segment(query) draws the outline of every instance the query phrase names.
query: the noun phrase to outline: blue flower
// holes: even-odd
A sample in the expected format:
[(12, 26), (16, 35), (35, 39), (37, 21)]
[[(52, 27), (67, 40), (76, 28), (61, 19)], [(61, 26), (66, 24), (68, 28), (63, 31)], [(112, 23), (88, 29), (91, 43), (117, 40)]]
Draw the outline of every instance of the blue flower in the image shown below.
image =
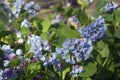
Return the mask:
[(117, 9), (119, 5), (116, 3), (110, 1), (101, 9), (105, 12), (109, 12), (108, 11), (112, 12), (116, 9)]
[(99, 16), (98, 19), (97, 19), (89, 25), (84, 28), (79, 28), (78, 30), (81, 35), (85, 38), (87, 38), (94, 42), (95, 41), (99, 40), (102, 36), (103, 37), (107, 29), (107, 27), (106, 27), (104, 18), (101, 16)]
[(63, 17), (60, 12), (57, 16), (56, 14), (56, 16), (51, 22), (51, 24), (55, 24), (61, 22), (63, 19)]
[(70, 73), (71, 76), (72, 74), (72, 77), (77, 77), (78, 75), (79, 74), (84, 72), (84, 70), (82, 66), (77, 65), (73, 65), (72, 70)]
[(84, 39), (72, 39), (71, 41), (68, 39), (67, 38), (63, 44), (62, 48), (56, 48), (56, 53), (60, 55), (63, 60), (65, 60), (65, 62), (67, 62), (71, 64), (74, 64), (83, 60), (83, 61), (88, 59), (89, 58), (92, 51), (93, 50), (92, 43), (91, 41), (86, 39), (87, 38), (82, 38)]

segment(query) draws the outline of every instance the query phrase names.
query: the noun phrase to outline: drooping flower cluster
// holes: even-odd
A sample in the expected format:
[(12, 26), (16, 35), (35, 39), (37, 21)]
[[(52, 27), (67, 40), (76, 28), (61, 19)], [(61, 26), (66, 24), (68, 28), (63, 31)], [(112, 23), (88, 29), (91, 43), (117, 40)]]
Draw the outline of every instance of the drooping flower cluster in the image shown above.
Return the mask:
[(70, 39), (66, 39), (66, 41), (62, 44), (62, 48), (56, 48), (56, 53), (60, 55), (63, 60), (65, 60), (65, 62), (67, 62), (71, 64), (73, 64), (77, 63), (81, 61), (87, 60), (89, 58), (92, 51), (93, 50), (92, 43), (91, 41), (86, 39), (87, 38), (82, 38), (84, 39), (74, 39), (71, 41)]
[(18, 18), (21, 11), (21, 9), (23, 6), (24, 4), (25, 6), (25, 1), (23, 0), (16, 0), (15, 4), (14, 2), (14, 7), (13, 14), (16, 15), (14, 16)]
[(27, 3), (26, 3), (24, 7), (24, 8), (28, 13), (33, 15), (37, 13), (36, 12), (40, 11), (40, 9), (41, 9), (39, 5), (34, 3), (35, 2), (31, 1)]
[(99, 16), (98, 19), (97, 19), (89, 25), (83, 28), (79, 28), (78, 30), (81, 35), (85, 38), (87, 38), (91, 40), (92, 41), (96, 41), (100, 39), (102, 36), (103, 38), (103, 36), (105, 33), (107, 29), (107, 27), (106, 27), (104, 18), (101, 16)]
[(43, 66), (54, 65), (55, 66), (57, 70), (61, 70), (62, 64), (60, 60), (56, 58), (58, 57), (55, 57), (58, 55), (55, 53), (50, 53), (50, 45), (49, 45), (47, 40), (42, 40), (39, 36), (33, 35), (31, 36), (29, 36), (27, 41), (28, 45), (29, 43), (31, 47), (30, 46), (30, 51), (28, 52), (33, 52), (34, 54), (33, 58), (39, 60), (43, 61)]
[(40, 6), (32, 1), (28, 2), (27, 2), (23, 0), (16, 0), (15, 4), (14, 2), (14, 7), (13, 14), (14, 14), (16, 18), (18, 18), (20, 13), (22, 9), (27, 11), (28, 13), (28, 14), (32, 15), (36, 15), (37, 13), (38, 12), (39, 12), (41, 8), (40, 7)]
[(117, 9), (119, 5), (116, 3), (110, 1), (101, 9), (105, 12), (112, 12), (116, 9)]
[[(50, 45), (49, 45), (47, 40), (42, 40), (39, 36), (33, 35), (29, 36), (28, 37), (27, 44), (31, 45), (30, 46), (30, 48), (29, 52), (33, 52), (34, 54), (34, 56), (32, 57), (37, 58), (41, 58), (44, 54), (49, 52), (50, 50)], [(43, 53), (43, 51), (44, 51), (44, 52)]]

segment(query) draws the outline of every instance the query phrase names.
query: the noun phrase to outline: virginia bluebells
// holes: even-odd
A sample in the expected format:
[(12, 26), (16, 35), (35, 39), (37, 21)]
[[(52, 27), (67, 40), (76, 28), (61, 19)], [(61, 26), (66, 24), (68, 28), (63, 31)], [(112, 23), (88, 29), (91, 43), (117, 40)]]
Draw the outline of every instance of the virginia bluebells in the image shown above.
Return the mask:
[(101, 9), (105, 12), (112, 12), (117, 8), (118, 8), (119, 5), (116, 3), (110, 1)]
[(72, 70), (70, 73), (70, 75), (74, 76), (72, 77), (77, 77), (78, 75), (79, 74), (84, 72), (84, 70), (82, 66), (77, 65), (73, 65)]
[(46, 51), (46, 53), (49, 52), (50, 48), (50, 46), (47, 41), (48, 40), (43, 40), (38, 36), (34, 35), (30, 35), (32, 36), (29, 36), (27, 42), (31, 47), (30, 46), (30, 51), (28, 52), (33, 52), (34, 53), (34, 57), (37, 58), (41, 58), (43, 55), (43, 50), (44, 52), (45, 50), (44, 55)]
[(63, 43), (62, 48), (56, 48), (56, 53), (62, 56), (60, 57), (64, 60), (66, 61), (64, 62), (67, 62), (71, 64), (74, 64), (83, 60), (83, 61), (88, 59), (89, 58), (92, 51), (93, 50), (92, 43), (91, 41), (86, 39), (87, 38), (82, 38), (84, 39), (72, 39), (72, 41), (69, 39), (65, 39), (67, 40)]
[(35, 15), (38, 13), (36, 12), (39, 12), (41, 8), (40, 7), (38, 4), (36, 4), (32, 1), (27, 2), (26, 0), (16, 0), (16, 2), (14, 4), (13, 9), (14, 7), (13, 14), (14, 14), (16, 18), (18, 18), (20, 14), (22, 9), (28, 12), (29, 15), (32, 15), (30, 14)]
[(106, 27), (104, 18), (101, 16), (99, 16), (98, 19), (97, 19), (89, 25), (83, 28), (79, 28), (78, 30), (81, 35), (85, 38), (87, 38), (94, 42), (95, 41), (99, 40), (102, 36), (103, 38), (103, 36), (105, 33), (107, 29), (107, 27)]
[(36, 5), (33, 1), (29, 1), (31, 2), (26, 3), (24, 7), (25, 10), (30, 14), (34, 15), (38, 12), (39, 12), (41, 8), (40, 7), (37, 3)]
[(22, 8), (25, 4), (25, 1), (23, 0), (16, 0), (15, 4), (14, 2), (14, 7), (13, 14), (14, 14), (16, 18), (18, 18)]

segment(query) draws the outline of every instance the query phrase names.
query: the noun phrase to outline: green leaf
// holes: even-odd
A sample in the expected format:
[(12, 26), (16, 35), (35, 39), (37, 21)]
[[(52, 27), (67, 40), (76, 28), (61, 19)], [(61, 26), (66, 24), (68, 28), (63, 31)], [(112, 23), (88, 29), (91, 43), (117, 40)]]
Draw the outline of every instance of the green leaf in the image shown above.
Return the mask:
[(43, 29), (42, 32), (48, 32), (49, 27), (50, 29), (51, 23), (48, 19), (46, 19), (42, 21), (41, 24)]
[(116, 9), (118, 10), (115, 10), (114, 15), (115, 13), (115, 20), (120, 23), (120, 8)]
[(81, 25), (87, 25), (90, 21), (88, 17), (85, 12), (85, 9), (81, 10), (80, 8), (77, 14), (78, 20), (79, 20)]
[(1, 38), (13, 33), (12, 31), (0, 31), (0, 40)]
[(29, 34), (29, 31), (27, 27), (23, 26), (20, 31), (21, 31), (22, 34), (27, 35)]
[(25, 56), (25, 58), (29, 58), (29, 59), (33, 57), (34, 53), (30, 52), (32, 53), (27, 53), (23, 56)]
[(26, 42), (25, 43), (25, 48), (26, 52), (30, 50), (31, 45)]
[(83, 77), (89, 77), (95, 74), (97, 70), (96, 65), (95, 63), (88, 63), (88, 64), (84, 66), (84, 68), (85, 72), (82, 73), (78, 76)]
[(98, 47), (97, 51), (101, 54), (102, 57), (108, 57), (108, 56), (110, 53), (108, 46), (108, 44), (107, 44), (101, 40), (97, 43), (97, 49)]
[(0, 20), (0, 31), (5, 29), (4, 24), (2, 20)]
[(99, 11), (101, 9), (107, 4), (108, 0), (99, 0), (98, 4), (97, 5), (97, 11)]
[(62, 79), (64, 80), (67, 73), (70, 72), (70, 67), (66, 68), (66, 69), (62, 71)]
[(66, 8), (63, 14), (63, 16), (72, 16), (72, 12), (74, 11), (72, 7), (67, 7), (69, 8)]
[(56, 32), (57, 36), (58, 34), (59, 40), (60, 42), (58, 43), (63, 43), (64, 42), (66, 38), (71, 38), (69, 39), (76, 38), (80, 38), (80, 33), (79, 35), (78, 31), (73, 30), (69, 28), (64, 28), (60, 29), (57, 29)]
[(119, 39), (120, 39), (120, 28), (116, 28), (115, 31), (114, 36)]
[(48, 37), (48, 33), (47, 32), (43, 32), (45, 33), (42, 33), (40, 37), (43, 39), (46, 39), (47, 41)]
[(29, 70), (31, 74), (32, 73), (35, 71), (39, 71), (41, 68), (41, 66), (39, 62), (35, 63), (31, 63), (27, 65), (28, 72)]
[(114, 20), (114, 18), (112, 14), (104, 14), (103, 16), (107, 22), (110, 22)]
[(10, 61), (9, 66), (12, 67), (19, 66), (19, 65), (21, 62), (22, 61), (18, 58), (14, 58), (14, 59)]

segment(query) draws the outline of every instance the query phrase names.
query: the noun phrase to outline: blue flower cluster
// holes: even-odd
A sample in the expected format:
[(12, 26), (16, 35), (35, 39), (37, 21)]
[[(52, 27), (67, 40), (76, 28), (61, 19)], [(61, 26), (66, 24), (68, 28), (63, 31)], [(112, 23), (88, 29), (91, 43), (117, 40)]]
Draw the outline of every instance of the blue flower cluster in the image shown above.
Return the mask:
[(110, 1), (101, 9), (105, 12), (110, 12), (108, 11), (112, 12), (117, 8), (118, 8), (119, 5), (116, 3)]
[(33, 52), (34, 54), (34, 56), (32, 57), (40, 59), (43, 55), (44, 53), (46, 56), (46, 53), (50, 52), (50, 45), (49, 45), (47, 40), (42, 40), (39, 36), (33, 35), (29, 36), (28, 37), (27, 44), (29, 44), (31, 46), (29, 52), (29, 53)]
[(107, 29), (107, 27), (106, 27), (104, 18), (101, 16), (99, 16), (98, 19), (97, 19), (89, 25), (83, 28), (79, 28), (78, 30), (81, 35), (85, 38), (87, 38), (94, 42), (95, 41), (99, 40), (102, 36), (103, 38), (103, 36), (105, 33)]
[(14, 14), (16, 18), (18, 18), (22, 9), (22, 8), (27, 11), (30, 15), (36, 15), (37, 13), (38, 12), (39, 12), (41, 8), (40, 7), (39, 5), (34, 3), (33, 1), (27, 2), (24, 0), (16, 0), (16, 2), (14, 4), (13, 9), (14, 7), (13, 14)]
[(85, 38), (81, 39), (75, 39), (69, 40), (71, 39), (66, 39), (66, 41), (62, 44), (62, 48), (56, 48), (56, 54), (60, 55), (63, 60), (66, 60), (64, 61), (71, 64), (75, 64), (81, 61), (87, 60), (89, 58), (92, 51), (93, 50), (92, 43), (91, 41)]

